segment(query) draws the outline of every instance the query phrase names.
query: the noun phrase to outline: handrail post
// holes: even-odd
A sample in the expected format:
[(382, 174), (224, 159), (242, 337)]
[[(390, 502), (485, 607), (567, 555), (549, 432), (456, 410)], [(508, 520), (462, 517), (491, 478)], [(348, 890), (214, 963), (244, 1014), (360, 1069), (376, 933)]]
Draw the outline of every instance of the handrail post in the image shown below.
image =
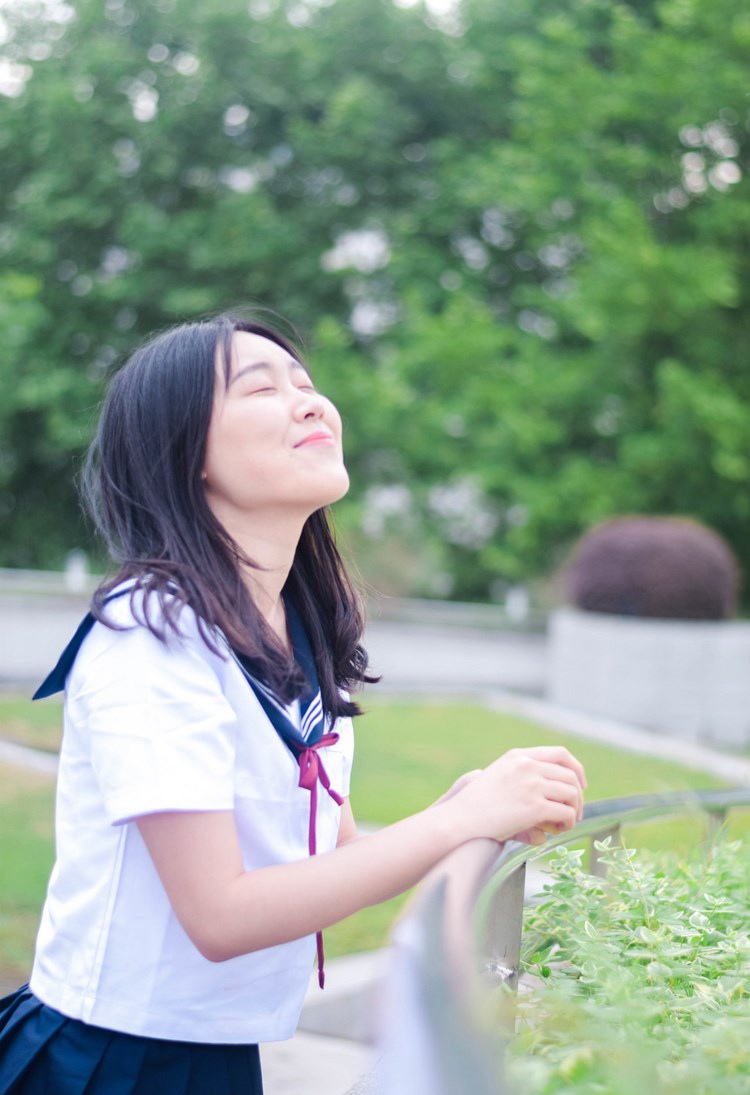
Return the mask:
[(483, 964), (484, 972), (493, 983), (503, 983), (516, 991), (518, 984), (521, 948), (526, 871), (526, 865), (524, 861), (513, 872), (502, 887), (497, 888), (486, 913)]
[(715, 809), (707, 809), (705, 813), (706, 819), (706, 837), (709, 842), (714, 842), (717, 838), (721, 829), (726, 821), (728, 812), (726, 808), (719, 808)]

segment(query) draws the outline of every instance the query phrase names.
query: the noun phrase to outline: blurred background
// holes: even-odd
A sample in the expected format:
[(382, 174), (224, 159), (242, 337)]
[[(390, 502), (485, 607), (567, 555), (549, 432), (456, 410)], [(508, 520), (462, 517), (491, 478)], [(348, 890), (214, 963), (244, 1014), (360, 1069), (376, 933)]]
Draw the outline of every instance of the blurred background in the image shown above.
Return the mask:
[(544, 603), (549, 581), (581, 532), (610, 515), (631, 512), (693, 515), (726, 536), (745, 572), (750, 564), (750, 309), (749, 77), (750, 15), (745, 0), (513, 0), (75, 0), (2, 0), (0, 31), (0, 567), (60, 569), (72, 552), (85, 552), (91, 570), (105, 565), (80, 515), (74, 481), (108, 375), (146, 334), (231, 305), (263, 305), (283, 315), (299, 330), (319, 385), (343, 411), (353, 489), (337, 510), (338, 525), (366, 580), (384, 594), (505, 602), (522, 586)]

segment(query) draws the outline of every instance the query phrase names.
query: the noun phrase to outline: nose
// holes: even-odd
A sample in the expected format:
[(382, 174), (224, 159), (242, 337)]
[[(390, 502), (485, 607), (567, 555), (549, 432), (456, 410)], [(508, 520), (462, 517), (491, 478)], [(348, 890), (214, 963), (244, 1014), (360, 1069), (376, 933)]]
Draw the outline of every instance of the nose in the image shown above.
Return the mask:
[(300, 399), (298, 406), (298, 412), (302, 419), (312, 419), (322, 417), (324, 409), (324, 402), (323, 398), (319, 393), (312, 391), (304, 391), (300, 393), (304, 397)]

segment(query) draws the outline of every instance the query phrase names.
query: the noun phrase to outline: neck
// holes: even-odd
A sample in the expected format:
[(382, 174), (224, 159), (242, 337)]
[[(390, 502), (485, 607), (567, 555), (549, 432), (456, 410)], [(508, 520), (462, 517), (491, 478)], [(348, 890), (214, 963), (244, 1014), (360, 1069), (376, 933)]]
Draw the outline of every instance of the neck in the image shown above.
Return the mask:
[(233, 519), (220, 513), (215, 514), (245, 555), (256, 565), (242, 567), (242, 577), (253, 601), (268, 625), (279, 638), (285, 649), (288, 645), (285, 610), (281, 594), (291, 569), (304, 523), (298, 517), (285, 520), (283, 515), (274, 514), (273, 519), (266, 522), (258, 520), (257, 515), (252, 519), (246, 519), (241, 515)]

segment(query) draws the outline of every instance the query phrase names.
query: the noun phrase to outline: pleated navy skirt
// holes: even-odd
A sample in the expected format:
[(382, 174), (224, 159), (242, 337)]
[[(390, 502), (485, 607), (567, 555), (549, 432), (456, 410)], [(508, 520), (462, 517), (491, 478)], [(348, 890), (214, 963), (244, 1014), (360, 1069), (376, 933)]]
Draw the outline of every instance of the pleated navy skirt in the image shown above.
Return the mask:
[(170, 1041), (114, 1032), (70, 1019), (42, 1003), (25, 987), (0, 1001), (0, 1095), (263, 1095), (258, 1046), (254, 1045), (224, 1045)]

